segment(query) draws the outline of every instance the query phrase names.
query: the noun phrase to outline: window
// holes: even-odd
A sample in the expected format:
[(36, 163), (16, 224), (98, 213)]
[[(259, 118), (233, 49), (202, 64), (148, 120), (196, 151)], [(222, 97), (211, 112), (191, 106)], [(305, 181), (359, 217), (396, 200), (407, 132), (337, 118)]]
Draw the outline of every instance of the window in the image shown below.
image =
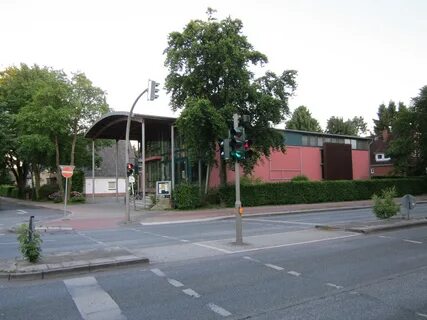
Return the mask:
[(116, 182), (114, 181), (108, 181), (108, 190), (116, 190)]
[(382, 162), (389, 161), (390, 159), (390, 157), (385, 157), (385, 154), (383, 153), (378, 153), (376, 154), (375, 155), (375, 160), (378, 162)]

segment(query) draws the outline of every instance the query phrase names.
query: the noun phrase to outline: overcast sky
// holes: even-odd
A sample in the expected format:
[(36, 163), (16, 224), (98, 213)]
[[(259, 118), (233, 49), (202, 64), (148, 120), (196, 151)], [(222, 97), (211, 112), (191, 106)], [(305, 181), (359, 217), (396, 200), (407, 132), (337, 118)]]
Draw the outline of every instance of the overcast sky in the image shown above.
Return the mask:
[[(107, 91), (109, 105), (117, 111), (128, 111), (138, 94), (147, 87), (147, 79), (155, 79), (163, 85), (167, 73), (163, 52), (167, 45), (167, 35), (173, 31), (181, 31), (191, 19), (206, 19), (206, 8), (211, 7), (217, 10), (216, 16), (220, 19), (229, 16), (242, 19), (244, 27), (243, 32), (255, 49), (267, 55), (269, 62), (263, 69), (280, 73), (286, 69), (294, 69), (298, 71), (296, 96), (290, 100), (291, 111), (300, 105), (306, 105), (324, 129), (328, 117), (335, 116), (347, 118), (361, 115), (371, 125), (379, 105), (391, 99), (409, 104), (411, 98), (417, 96), (421, 87), (427, 84), (427, 0), (419, 0), (210, 0), (160, 0), (154, 1), (128, 0), (0, 0), (0, 69), (21, 63), (48, 66), (68, 72), (82, 71), (98, 86)], [(152, 102), (144, 100), (138, 103), (134, 112), (167, 116), (175, 115), (170, 110), (168, 97), (161, 90), (159, 100)]]

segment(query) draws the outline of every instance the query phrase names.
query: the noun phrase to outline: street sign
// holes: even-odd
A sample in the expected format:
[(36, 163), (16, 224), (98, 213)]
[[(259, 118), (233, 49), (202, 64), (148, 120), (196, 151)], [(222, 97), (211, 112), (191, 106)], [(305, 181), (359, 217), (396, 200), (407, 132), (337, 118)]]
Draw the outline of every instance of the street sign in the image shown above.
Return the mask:
[(65, 178), (71, 178), (73, 174), (73, 172), (74, 166), (68, 165), (62, 165), (60, 166), (62, 175)]
[(131, 176), (129, 178), (129, 183), (135, 183), (135, 177)]
[(410, 217), (410, 211), (415, 208), (416, 202), (416, 198), (408, 193), (401, 198), (401, 201), (402, 207), (406, 209), (407, 218), (409, 221)]

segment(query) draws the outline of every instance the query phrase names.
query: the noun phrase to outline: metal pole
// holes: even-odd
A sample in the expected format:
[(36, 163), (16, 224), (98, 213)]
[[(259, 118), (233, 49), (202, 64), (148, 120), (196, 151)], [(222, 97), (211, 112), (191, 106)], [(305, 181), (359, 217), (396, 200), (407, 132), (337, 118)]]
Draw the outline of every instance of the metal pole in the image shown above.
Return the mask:
[(145, 122), (143, 118), (142, 121), (142, 130), (141, 149), (142, 164), (141, 171), (141, 176), (142, 182), (141, 180), (142, 190), (142, 195), (143, 207), (145, 210), (146, 206), (146, 186), (145, 169), (146, 171), (145, 164)]
[(116, 140), (116, 153), (115, 166), (116, 183), (116, 202), (120, 201), (118, 199), (118, 156), (119, 152), (118, 145), (118, 140)]
[[(242, 226), (242, 218), (240, 214), (241, 207), (240, 190), (240, 166), (237, 160), (235, 162), (235, 188), (236, 198), (235, 203), (236, 231), (236, 245), (243, 245)], [(233, 123), (234, 129), (237, 129), (238, 125), (238, 114), (233, 114)]]
[(95, 143), (94, 141), (96, 140), (92, 140), (92, 199), (94, 203), (95, 195)]
[(66, 179), (65, 186), (65, 190), (64, 205), (64, 219), (66, 216), (67, 203), (68, 191), (68, 178), (64, 178)]
[[(126, 128), (125, 152), (125, 172), (127, 172), (127, 165), (129, 162), (129, 136), (131, 120), (132, 115), (134, 108), (136, 104), (143, 94), (147, 92), (149, 88), (147, 88), (137, 97), (132, 106), (128, 116)], [(130, 211), (129, 184), (129, 178), (127, 174), (126, 173), (125, 186), (125, 195), (126, 203), (125, 214), (125, 218), (126, 222), (130, 222)]]
[(175, 154), (174, 149), (175, 151), (174, 133), (174, 125), (171, 125), (171, 181), (172, 187), (171, 185), (172, 191), (174, 190), (175, 182)]

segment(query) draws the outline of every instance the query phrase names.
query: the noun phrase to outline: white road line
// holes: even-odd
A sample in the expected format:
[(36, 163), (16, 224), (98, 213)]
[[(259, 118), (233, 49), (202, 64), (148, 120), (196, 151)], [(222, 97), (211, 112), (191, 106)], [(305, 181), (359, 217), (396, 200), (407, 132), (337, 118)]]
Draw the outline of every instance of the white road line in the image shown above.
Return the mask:
[(179, 240), (179, 239), (175, 237), (167, 236), (162, 235), (161, 237), (172, 240)]
[[(195, 245), (211, 249), (219, 251), (225, 253), (229, 254), (234, 253), (236, 253), (225, 249), (224, 249), (211, 246), (200, 243), (193, 243), (191, 244)], [(242, 252), (244, 252), (243, 250)]]
[(417, 241), (406, 239), (402, 239), (403, 241), (416, 244), (423, 244), (423, 242)]
[(27, 214), (28, 212), (24, 210), (17, 210), (17, 214)]
[(294, 276), (298, 276), (297, 277), (301, 275), (302, 274), (295, 271), (291, 271), (287, 272), (287, 273)]
[(64, 280), (65, 285), (83, 319), (97, 320), (106, 319), (127, 319), (122, 313), (119, 307), (111, 297), (111, 296), (107, 294), (97, 282), (94, 277), (85, 277), (81, 278), (77, 278)]
[(282, 268), (282, 267), (270, 264), (263, 264), (266, 266), (273, 269), (280, 271), (284, 270), (284, 268)]
[(187, 289), (182, 290), (184, 293), (190, 296), (195, 298), (199, 298), (201, 296), (198, 293), (193, 290), (189, 288)]
[(213, 303), (209, 303), (207, 306), (214, 312), (224, 317), (226, 317), (232, 315), (229, 311), (226, 310), (221, 307), (220, 307)]
[(183, 287), (184, 285), (180, 282), (176, 280), (172, 279), (169, 279), (168, 277), (167, 281), (172, 285), (175, 287)]
[(419, 316), (421, 317), (426, 318), (427, 318), (427, 314), (417, 313), (415, 314)]
[(260, 260), (258, 260), (248, 256), (244, 256), (243, 258), (247, 260), (260, 263)]
[(326, 285), (337, 289), (342, 289), (343, 287), (344, 286), (340, 286), (332, 283), (326, 283)]
[(152, 272), (158, 276), (160, 277), (164, 277), (166, 276), (160, 269), (154, 268), (155, 269), (151, 269), (151, 273)]
[(208, 222), (212, 221), (221, 220), (226, 218), (229, 216), (225, 216), (223, 217), (216, 217), (212, 218), (196, 219), (187, 220), (175, 221), (155, 222), (150, 222), (142, 223), (143, 222), (139, 223), (144, 226), (166, 225), (173, 224), (191, 223), (204, 222)]
[[(335, 240), (348, 238), (352, 237), (361, 236), (361, 234), (353, 234), (351, 235), (343, 236), (327, 238), (315, 240), (306, 241), (280, 245), (265, 247), (250, 249), (230, 252), (225, 252), (228, 253), (242, 253), (247, 252), (258, 251), (267, 249), (271, 249), (284, 247), (288, 247), (298, 245), (314, 243), (322, 242), (331, 240)], [(224, 249), (214, 248), (218, 250), (222, 250)], [(224, 250), (223, 252), (227, 251), (228, 250)]]
[(107, 245), (103, 242), (96, 239), (92, 237), (88, 236), (85, 234), (79, 232), (76, 234), (78, 234), (83, 237), (96, 243), (101, 245), (105, 246)]
[(314, 226), (320, 224), (318, 223), (313, 223), (294, 221), (274, 220), (262, 219), (255, 219), (249, 218), (244, 221), (246, 221), (267, 222), (275, 223), (290, 224), (303, 225), (307, 225)]
[(179, 241), (187, 243), (191, 241), (188, 240), (182, 239)]
[(389, 239), (393, 239), (393, 237), (380, 235), (380, 236), (377, 237)]

